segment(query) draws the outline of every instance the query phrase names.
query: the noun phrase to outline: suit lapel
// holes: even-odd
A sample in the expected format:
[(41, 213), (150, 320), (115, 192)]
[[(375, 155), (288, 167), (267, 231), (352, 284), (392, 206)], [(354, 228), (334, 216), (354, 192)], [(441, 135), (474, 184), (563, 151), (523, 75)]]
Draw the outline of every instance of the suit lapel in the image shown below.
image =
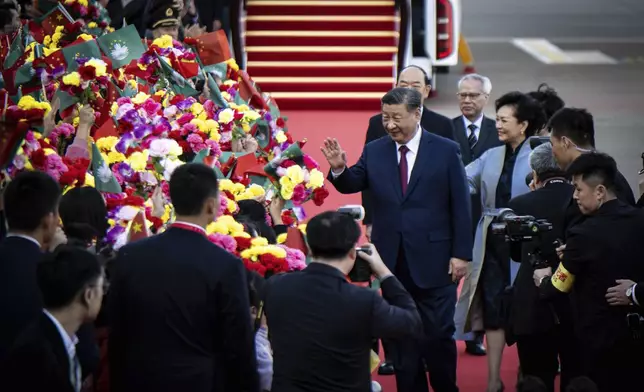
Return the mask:
[(478, 141), (473, 150), (473, 158), (476, 157), (477, 158), (485, 151), (490, 147), (494, 145), (490, 142), (494, 141), (491, 139), (497, 135), (496, 128), (494, 121), (486, 117), (483, 118), (483, 119)]
[(40, 318), (40, 322), (43, 334), (45, 338), (50, 344), (58, 365), (61, 372), (60, 376), (68, 382), (73, 391), (73, 386), (70, 379), (70, 361), (69, 356), (65, 347), (63, 339), (56, 326), (47, 315), (43, 313)]
[(461, 153), (463, 157), (463, 160), (466, 164), (472, 161), (472, 154), (469, 147), (469, 143), (466, 137), (466, 134), (464, 122), (462, 116), (456, 117), (454, 122), (456, 135), (455, 136), (461, 148)]
[(406, 193), (405, 194), (403, 200), (407, 198), (413, 191), (415, 187), (418, 183), (422, 172), (425, 171), (429, 162), (429, 145), (431, 141), (430, 137), (428, 132), (422, 129), (421, 139), (409, 182)]

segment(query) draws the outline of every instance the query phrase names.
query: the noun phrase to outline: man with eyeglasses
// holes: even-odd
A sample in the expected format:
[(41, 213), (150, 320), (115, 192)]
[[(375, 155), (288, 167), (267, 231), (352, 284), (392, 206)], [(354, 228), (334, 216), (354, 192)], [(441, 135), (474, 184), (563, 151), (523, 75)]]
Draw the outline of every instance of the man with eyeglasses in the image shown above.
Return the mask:
[[(560, 167), (565, 170), (581, 155), (595, 150), (595, 136), (593, 115), (584, 109), (570, 108), (562, 108), (554, 114), (546, 127), (549, 131), (553, 154)], [(615, 181), (615, 192), (618, 199), (630, 205), (636, 204), (633, 192), (628, 182), (618, 170)], [(565, 234), (572, 227), (580, 223), (585, 219), (572, 196), (566, 208), (564, 220)]]

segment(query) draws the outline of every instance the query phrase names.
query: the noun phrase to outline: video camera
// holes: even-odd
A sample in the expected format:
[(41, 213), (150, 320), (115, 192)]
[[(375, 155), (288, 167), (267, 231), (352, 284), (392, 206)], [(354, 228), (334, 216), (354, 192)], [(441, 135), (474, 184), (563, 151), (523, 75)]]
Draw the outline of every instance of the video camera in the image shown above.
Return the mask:
[(531, 149), (534, 149), (540, 145), (544, 144), (545, 143), (550, 143), (550, 137), (548, 136), (533, 136), (529, 138), (529, 144)]
[[(357, 257), (354, 266), (348, 275), (352, 282), (370, 282), (372, 273), (371, 268), (367, 261), (360, 257), (361, 253), (371, 255), (371, 249), (368, 247), (356, 247)], [(360, 205), (347, 205), (338, 208), (338, 212), (348, 215), (356, 221), (359, 222), (363, 220), (365, 215), (365, 209)]]
[(547, 267), (547, 261), (543, 259), (541, 249), (541, 234), (553, 230), (553, 224), (544, 219), (536, 219), (535, 217), (527, 215), (522, 216), (516, 215), (514, 211), (506, 208), (501, 210), (494, 220), (491, 225), (491, 230), (493, 235), (504, 236), (507, 242), (526, 243), (529, 260), (530, 264), (536, 269)]

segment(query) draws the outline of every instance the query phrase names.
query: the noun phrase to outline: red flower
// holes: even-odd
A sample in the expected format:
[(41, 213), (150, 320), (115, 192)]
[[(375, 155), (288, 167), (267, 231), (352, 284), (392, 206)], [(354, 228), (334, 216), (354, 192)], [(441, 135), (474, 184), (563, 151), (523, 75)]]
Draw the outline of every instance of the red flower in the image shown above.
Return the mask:
[(316, 206), (321, 206), (326, 198), (329, 194), (328, 190), (326, 188), (322, 187), (314, 190), (313, 195), (313, 201)]
[(296, 221), (292, 215), (292, 211), (290, 210), (284, 210), (281, 215), (281, 219), (284, 225), (290, 226), (296, 223)]
[(96, 69), (92, 66), (84, 65), (80, 67), (79, 66), (78, 71), (80, 75), (83, 80), (94, 80), (96, 77)]
[(237, 251), (240, 252), (249, 248), (250, 248), (251, 244), (251, 238), (241, 237), (234, 237), (235, 240), (237, 244)]
[(285, 125), (285, 120), (281, 117), (279, 117), (276, 121), (276, 125), (280, 128), (284, 128), (286, 124)]
[(284, 161), (283, 161), (280, 166), (286, 169), (286, 168), (297, 165), (293, 160), (288, 159)]
[(243, 263), (246, 269), (252, 272), (256, 272), (263, 277), (265, 276), (266, 271), (266, 267), (264, 266), (260, 263), (254, 263), (247, 259), (243, 259)]

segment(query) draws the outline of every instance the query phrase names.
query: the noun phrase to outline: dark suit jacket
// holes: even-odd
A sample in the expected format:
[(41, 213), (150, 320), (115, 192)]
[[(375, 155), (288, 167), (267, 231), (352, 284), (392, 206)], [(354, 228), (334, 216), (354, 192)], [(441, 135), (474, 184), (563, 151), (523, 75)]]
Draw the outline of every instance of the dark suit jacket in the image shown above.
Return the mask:
[[(539, 299), (539, 292), (533, 281), (534, 266), (530, 264), (521, 242), (516, 246), (512, 246), (512, 259), (522, 261), (513, 285), (514, 289), (512, 312), (512, 323), (514, 335), (526, 335), (546, 332), (552, 329), (556, 320), (553, 310), (555, 310), (558, 318), (566, 318), (569, 322), (570, 315), (569, 298), (564, 298), (554, 303), (555, 307), (550, 307), (548, 302)], [(553, 229), (541, 235), (541, 249), (544, 260), (548, 261), (554, 272), (559, 263), (553, 243), (556, 239), (562, 238), (564, 229), (560, 206), (564, 204), (571, 196), (574, 190), (568, 182), (552, 182), (537, 190), (511, 199), (508, 206), (518, 215), (531, 215), (538, 219), (545, 219), (553, 225)]]
[[(571, 195), (567, 203), (564, 205), (565, 211), (564, 223), (565, 227), (564, 237), (567, 238), (569, 230), (573, 227), (583, 222), (587, 217), (582, 214), (577, 204)], [(615, 190), (617, 198), (626, 204), (627, 204), (635, 207), (636, 203), (633, 192), (626, 178), (618, 170), (615, 185)]]
[(178, 228), (170, 228), (164, 233), (127, 245), (121, 249), (112, 267), (112, 277), (108, 301), (108, 307), (111, 332), (109, 339), (109, 361), (112, 392), (152, 391), (163, 392), (185, 391), (198, 392), (240, 391), (259, 391), (254, 348), (254, 339), (250, 317), (246, 275), (242, 262), (198, 233)]
[[(604, 204), (597, 213), (572, 228), (565, 249), (562, 264), (575, 278), (571, 294), (572, 305), (576, 316), (575, 320), (576, 336), (586, 348), (599, 350), (611, 348), (619, 341), (630, 336), (626, 321), (626, 315), (633, 310), (628, 306), (610, 306), (605, 299), (606, 291), (615, 285), (615, 280), (626, 278), (636, 281), (644, 281), (644, 264), (641, 259), (644, 252), (644, 242), (641, 237), (644, 230), (644, 212), (619, 200), (614, 200)], [(549, 285), (549, 281), (545, 281), (543, 285)]]
[(274, 356), (274, 373), (271, 392), (329, 392), (338, 391), (371, 392), (370, 375), (370, 351), (373, 338), (397, 338), (419, 336), (422, 332), (422, 323), (413, 300), (394, 276), (382, 281), (382, 297), (375, 291), (350, 284), (339, 270), (331, 266), (319, 263), (312, 263), (303, 271), (271, 277), (269, 281), (265, 299), (265, 308)]
[[(453, 140), (454, 138), (454, 129), (450, 119), (424, 107), (421, 118), (421, 127), (431, 133)], [(371, 117), (369, 121), (369, 125), (367, 131), (365, 145), (382, 137), (387, 135), (382, 122), (382, 114), (378, 114)], [(373, 203), (370, 189), (362, 192), (362, 200), (365, 211), (364, 224), (369, 225), (373, 223)]]
[[(487, 117), (483, 117), (478, 141), (472, 152), (469, 147), (468, 137), (467, 136), (469, 131), (466, 132), (462, 115), (452, 119), (454, 127), (454, 138), (459, 144), (461, 152), (461, 156), (464, 166), (479, 158), (485, 151), (503, 144), (498, 138), (498, 134), (494, 120)], [(482, 208), (481, 197), (479, 193), (471, 196), (472, 221), (473, 233), (475, 234), (476, 228), (481, 217), (482, 213)]]
[(418, 152), (406, 194), (402, 194), (398, 164), (396, 143), (390, 138), (381, 138), (366, 145), (358, 162), (334, 179), (330, 171), (328, 179), (340, 193), (347, 194), (356, 193), (368, 189), (373, 193), (373, 222), (372, 241), (389, 268), (393, 272), (402, 246), (412, 278), (416, 285), (423, 288), (442, 287), (453, 283), (448, 273), (450, 257), (471, 261), (473, 244), (470, 209), (470, 196), (464, 169), (456, 143), (423, 130)]
[(0, 361), (4, 358), (14, 341), (23, 329), (36, 320), (42, 312), (42, 302), (36, 278), (36, 267), (42, 256), (40, 247), (30, 240), (19, 237), (8, 237), (0, 242), (0, 314), (2, 314), (2, 322), (0, 322)]
[(75, 392), (70, 379), (70, 360), (62, 338), (54, 323), (42, 311), (40, 316), (37, 320), (21, 333), (9, 352), (4, 363), (0, 367), (0, 389), (4, 392), (40, 391), (55, 392)]

